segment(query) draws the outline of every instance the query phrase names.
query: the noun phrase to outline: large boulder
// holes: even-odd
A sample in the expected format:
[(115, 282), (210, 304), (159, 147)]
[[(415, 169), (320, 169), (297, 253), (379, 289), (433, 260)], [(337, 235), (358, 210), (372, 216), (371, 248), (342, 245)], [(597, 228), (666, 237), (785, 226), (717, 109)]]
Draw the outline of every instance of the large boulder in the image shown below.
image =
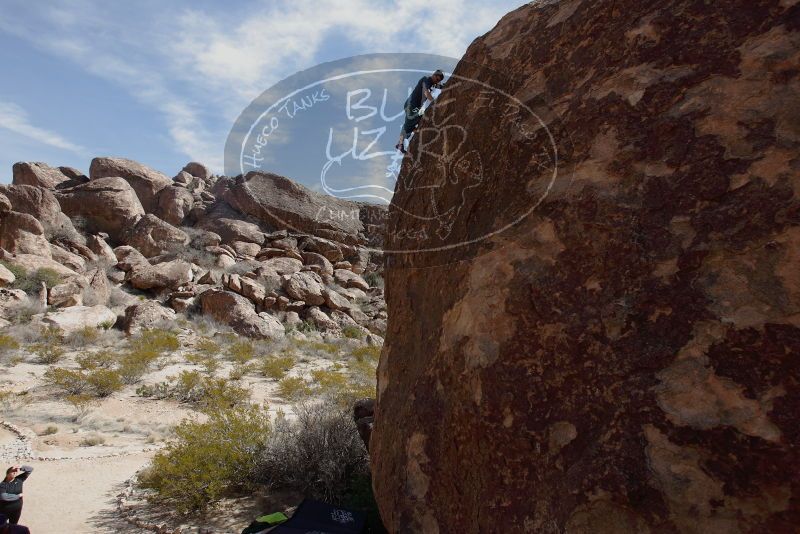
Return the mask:
[(163, 326), (166, 324), (174, 322), (176, 315), (175, 311), (162, 305), (156, 301), (144, 301), (146, 302), (137, 303), (127, 307), (121, 324), (125, 332), (129, 335), (134, 335), (145, 329), (150, 329)]
[(181, 230), (153, 215), (146, 213), (124, 237), (125, 243), (137, 249), (146, 257), (154, 257), (166, 252), (182, 250), (189, 242), (189, 236)]
[[(492, 31), (475, 41), (455, 70), (460, 82), (446, 87), (435, 108), (452, 128), (466, 133), (463, 144), (437, 141), (421, 150), (433, 123), (426, 117), (413, 141), (400, 173), (390, 213), (386, 250), (418, 251), (389, 256), (385, 272), (389, 325), (379, 367), (376, 419), (370, 445), (373, 487), (382, 518), (389, 532), (561, 532), (572, 533), (705, 532), (795, 532), (800, 518), (798, 455), (800, 448), (800, 176), (797, 156), (800, 152), (800, 4), (780, 0), (652, 3), (629, 0), (531, 2), (506, 16)], [(444, 167), (473, 151), (458, 172), (483, 169), (464, 180), (442, 182)], [(484, 85), (461, 82), (475, 78), (503, 89), (493, 97)], [(449, 220), (433, 218), (451, 208)], [(535, 107), (541, 123), (524, 110)]]
[(132, 160), (121, 158), (99, 157), (93, 159), (90, 165), (90, 177), (92, 181), (100, 178), (115, 177), (121, 177), (131, 185), (146, 212), (151, 213), (155, 212), (158, 206), (158, 195), (160, 191), (171, 184), (172, 180), (165, 175), (144, 165)]
[(207, 167), (201, 163), (195, 162), (189, 162), (183, 167), (182, 171), (187, 173), (192, 176), (199, 178), (203, 180), (207, 180), (211, 179), (212, 175), (211, 171)]
[(194, 203), (194, 197), (186, 188), (174, 186), (168, 186), (161, 190), (158, 196), (158, 204), (156, 214), (165, 221), (173, 225), (181, 225), (191, 209)]
[(98, 260), (99, 261), (106, 264), (112, 264), (118, 262), (114, 251), (104, 238), (99, 235), (94, 234), (87, 237), (86, 241), (89, 248), (95, 255)]
[(129, 231), (144, 214), (144, 210), (134, 190), (124, 179), (118, 177), (97, 178), (87, 183), (58, 191), (56, 196), (63, 212), (72, 217), (80, 217), (86, 221), (89, 230), (95, 232), (99, 231), (107, 233), (114, 239), (120, 239), (125, 233)]
[(78, 235), (71, 220), (61, 209), (59, 202), (50, 190), (30, 185), (0, 185), (0, 192), (8, 198), (15, 211), (30, 215), (38, 220), (42, 225), (48, 238), (57, 237), (74, 238)]
[(41, 315), (34, 315), (32, 323), (55, 328), (66, 334), (80, 330), (87, 327), (94, 328), (102, 327), (107, 328), (114, 324), (116, 320), (116, 314), (104, 305), (98, 305), (94, 306), (72, 306), (55, 312), (51, 312)]
[(13, 284), (17, 277), (4, 265), (0, 264), (0, 287), (5, 287)]
[(13, 211), (0, 215), (0, 247), (12, 253), (32, 254), (50, 258), (51, 252), (48, 242), (44, 235), (44, 228), (38, 220), (30, 215)]
[(360, 220), (358, 204), (312, 191), (293, 181), (275, 174), (252, 171), (234, 183), (224, 195), (224, 199), (232, 206), (241, 212), (254, 217), (268, 225), (277, 228), (289, 227), (298, 231), (315, 234), (322, 230), (331, 230), (353, 235), (363, 231), (363, 226)]
[(229, 244), (236, 241), (240, 241), (261, 244), (264, 242), (264, 234), (261, 230), (258, 225), (241, 219), (242, 216), (224, 203), (219, 203), (198, 222), (196, 227), (202, 229), (215, 233), (220, 236), (222, 242)]
[(192, 264), (182, 260), (178, 259), (154, 265), (137, 263), (129, 270), (126, 278), (130, 285), (137, 289), (144, 290), (157, 290), (166, 288), (177, 289), (182, 286), (193, 280)]
[(288, 277), (284, 284), (283, 288), (289, 296), (296, 300), (303, 301), (310, 305), (320, 305), (325, 303), (324, 286), (320, 277), (315, 273), (311, 271), (303, 271), (295, 273)]
[(59, 185), (70, 180), (70, 176), (65, 175), (60, 169), (51, 167), (45, 163), (35, 162), (19, 162), (14, 164), (12, 170), (13, 174), (12, 183), (15, 185), (26, 185), (40, 187), (48, 189), (54, 189)]
[[(216, 320), (231, 327), (238, 334), (257, 339), (282, 337), (284, 330), (279, 321), (268, 319), (259, 315), (250, 301), (234, 292), (217, 289), (209, 289), (198, 296), (203, 313), (210, 316)], [(261, 314), (267, 317), (272, 317), (267, 314)]]
[(54, 286), (48, 290), (47, 297), (47, 304), (54, 307), (62, 307), (79, 306), (83, 304), (83, 296), (84, 292), (88, 286), (88, 282), (83, 276), (76, 276)]
[(0, 249), (0, 259), (5, 263), (16, 266), (24, 270), (28, 273), (34, 273), (40, 269), (48, 269), (53, 271), (63, 278), (75, 276), (79, 274), (73, 270), (50, 258), (38, 255), (26, 254), (22, 253), (16, 254), (11, 253), (3, 249)]
[(60, 246), (51, 243), (47, 243), (51, 258), (65, 266), (77, 272), (82, 272), (86, 270), (86, 258), (67, 250)]

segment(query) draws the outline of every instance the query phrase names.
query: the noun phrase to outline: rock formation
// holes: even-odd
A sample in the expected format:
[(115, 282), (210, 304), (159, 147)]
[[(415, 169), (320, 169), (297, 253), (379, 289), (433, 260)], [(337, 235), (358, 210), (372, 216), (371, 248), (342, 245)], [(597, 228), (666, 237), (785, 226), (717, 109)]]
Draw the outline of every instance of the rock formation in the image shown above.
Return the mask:
[[(342, 335), (345, 325), (382, 335), (386, 326), (382, 288), (371, 288), (360, 274), (378, 269), (364, 243), (379, 240), (364, 233), (357, 205), (315, 193), (276, 174), (231, 178), (214, 176), (202, 163), (190, 162), (172, 179), (132, 160), (101, 157), (92, 160), (89, 178), (76, 169), (23, 162), (14, 165), (14, 185), (0, 186), (0, 287), (24, 288), (50, 309), (38, 322), (66, 329), (77, 329), (82, 312), (88, 315), (85, 324), (108, 321), (111, 312), (116, 323), (129, 334), (169, 321), (205, 314), (232, 327), (239, 334), (258, 338), (277, 337), (304, 320), (327, 335)], [(319, 228), (314, 222), (316, 212), (334, 214), (354, 208), (355, 224), (331, 225), (323, 214)], [(6, 325), (13, 314), (0, 305), (0, 324)], [(278, 219), (268, 217), (268, 211), (281, 215)]]
[[(390, 322), (379, 368), (377, 408), (371, 446), (374, 488), (384, 522), (391, 532), (462, 533), (793, 532), (800, 523), (800, 382), (800, 114), (800, 4), (778, 0), (658, 3), (566, 0), (531, 3), (511, 13), (471, 45), (455, 74), (497, 86), (518, 105), (482, 98), (480, 86), (463, 82), (446, 87), (435, 109), (467, 133), (462, 143), (445, 147), (443, 138), (431, 140), (426, 154), (445, 154), (448, 159), (417, 154), (431, 118), (424, 119), (399, 177), (387, 233), (387, 250), (414, 250), (413, 232), (426, 231), (437, 249), (390, 256), (385, 271)], [(431, 214), (430, 199), (402, 185), (411, 174), (419, 188), (450, 177), (458, 187), (438, 199), (463, 208), (441, 228), (408, 213)], [(547, 190), (541, 155), (548, 154), (542, 127), (519, 112), (523, 105), (534, 110), (558, 147), (557, 178)], [(537, 208), (500, 234), (466, 244), (501, 228), (508, 214), (524, 213), (526, 203)], [(465, 165), (445, 171), (448, 164), (472, 153)], [(481, 162), (482, 175), (470, 174), (471, 162)]]

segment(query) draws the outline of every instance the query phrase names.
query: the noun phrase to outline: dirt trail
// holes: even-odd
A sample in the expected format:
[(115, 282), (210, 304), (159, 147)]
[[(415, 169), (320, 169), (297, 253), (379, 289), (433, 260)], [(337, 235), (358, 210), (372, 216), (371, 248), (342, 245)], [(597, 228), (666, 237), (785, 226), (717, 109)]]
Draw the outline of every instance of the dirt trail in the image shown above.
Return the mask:
[(34, 472), (24, 486), (25, 503), (20, 523), (29, 527), (32, 533), (67, 532), (76, 534), (125, 533), (142, 532), (115, 516), (114, 496), (122, 490), (122, 484), (148, 462), (153, 452), (114, 457), (51, 461), (28, 461), (34, 468)]

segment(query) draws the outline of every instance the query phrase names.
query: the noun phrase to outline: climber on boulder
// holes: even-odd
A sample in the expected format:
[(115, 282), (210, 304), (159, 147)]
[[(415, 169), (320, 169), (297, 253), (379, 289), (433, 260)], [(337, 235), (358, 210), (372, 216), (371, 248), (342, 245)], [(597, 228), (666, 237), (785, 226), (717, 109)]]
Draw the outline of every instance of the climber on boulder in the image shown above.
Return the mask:
[(440, 88), (444, 75), (441, 70), (437, 70), (430, 76), (421, 77), (417, 84), (404, 104), (405, 118), (401, 131), (399, 140), (395, 148), (405, 154), (405, 140), (408, 139), (417, 127), (424, 112), (423, 103), (423, 97), (433, 105), (434, 99), (430, 89), (435, 88)]

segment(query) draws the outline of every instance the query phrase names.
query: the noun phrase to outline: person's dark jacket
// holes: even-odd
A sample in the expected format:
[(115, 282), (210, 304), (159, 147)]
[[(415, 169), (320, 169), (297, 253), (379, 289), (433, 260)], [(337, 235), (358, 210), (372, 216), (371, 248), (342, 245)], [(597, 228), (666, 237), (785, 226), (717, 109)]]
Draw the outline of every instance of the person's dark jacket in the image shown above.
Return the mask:
[(23, 483), (30, 475), (33, 470), (31, 466), (24, 465), (20, 467), (23, 472), (10, 481), (6, 481), (4, 480), (0, 482), (0, 505), (12, 503), (18, 501), (23, 490)]

